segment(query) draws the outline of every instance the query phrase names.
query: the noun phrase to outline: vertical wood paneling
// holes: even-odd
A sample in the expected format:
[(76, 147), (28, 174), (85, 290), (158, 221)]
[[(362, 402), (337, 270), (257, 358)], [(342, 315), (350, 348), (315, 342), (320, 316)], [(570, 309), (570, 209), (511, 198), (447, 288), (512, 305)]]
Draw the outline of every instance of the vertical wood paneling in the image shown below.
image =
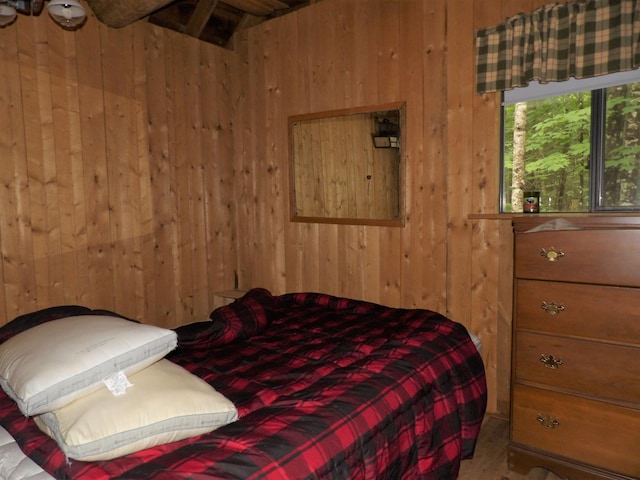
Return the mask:
[[(431, 249), (423, 247), (422, 240), (425, 224), (429, 222), (427, 215), (414, 215), (414, 199), (421, 198), (425, 191), (421, 184), (428, 161), (424, 156), (423, 127), (423, 109), (414, 107), (422, 101), (423, 77), (423, 66), (426, 60), (421, 49), (414, 48), (414, 46), (423, 44), (424, 26), (428, 21), (418, 23), (412, 20), (417, 15), (424, 15), (423, 5), (400, 1), (398, 46), (396, 54), (399, 58), (398, 65), (399, 73), (404, 72), (402, 76), (402, 88), (398, 86), (400, 98), (413, 108), (406, 108), (406, 121), (403, 127), (406, 141), (401, 145), (406, 175), (405, 188), (405, 214), (409, 220), (406, 226), (406, 233), (402, 239), (402, 279), (402, 285), (414, 285), (415, 288), (402, 288), (402, 304), (411, 306), (424, 305), (424, 292), (431, 289), (425, 285), (422, 274), (427, 269), (422, 256)], [(437, 310), (437, 304), (431, 307)]]
[[(178, 323), (183, 323), (187, 318), (191, 318), (192, 291), (194, 287), (192, 274), (193, 264), (191, 245), (191, 237), (192, 231), (190, 205), (191, 174), (189, 156), (193, 153), (187, 139), (188, 123), (193, 111), (197, 111), (199, 106), (186, 103), (188, 85), (193, 73), (188, 62), (190, 55), (183, 48), (182, 42), (171, 41), (171, 47), (173, 68), (169, 80), (170, 89), (172, 93), (172, 114), (169, 119), (173, 126), (170, 130), (173, 134), (170, 141), (170, 149), (173, 160), (170, 167), (171, 175), (170, 185), (175, 191), (176, 202), (174, 206), (178, 213), (173, 220), (175, 227), (177, 243), (174, 252), (174, 268), (177, 272), (178, 283), (176, 287), (177, 299), (177, 310), (176, 315)], [(193, 48), (199, 48), (194, 43)]]
[[(474, 95), (473, 29), (500, 22), (504, 17), (545, 4), (545, 0), (473, 0), (325, 0), (258, 26), (237, 37), (233, 53), (142, 22), (117, 30), (101, 26), (93, 17), (79, 32), (62, 32), (46, 17), (20, 17), (15, 25), (0, 30), (0, 183), (1, 319), (68, 301), (111, 310), (154, 324), (171, 326), (206, 317), (218, 301), (213, 292), (234, 287), (236, 274), (242, 288), (261, 285), (275, 292), (317, 290), (400, 306), (436, 309), (467, 325), (483, 339), (492, 410), (507, 414), (510, 312), (511, 236), (509, 222), (467, 219), (471, 213), (496, 213), (498, 153), (497, 97)], [(407, 101), (405, 160), (407, 225), (403, 228), (291, 223), (289, 217), (287, 115), (381, 103), (389, 101)]]
[[(371, 60), (376, 69), (375, 73), (376, 81), (372, 88), (377, 88), (376, 96), (377, 101), (382, 103), (401, 100), (402, 93), (399, 88), (403, 81), (403, 74), (399, 67), (399, 59), (402, 54), (400, 50), (400, 2), (394, 2), (390, 0), (383, 0), (376, 10), (378, 14), (370, 26), (374, 30), (370, 30), (369, 34), (376, 46), (375, 57), (372, 52)], [(408, 233), (399, 228), (378, 228), (379, 255), (386, 260), (380, 263), (380, 283), (382, 288), (378, 302), (394, 306), (401, 306), (402, 278), (402, 238)], [(375, 31), (385, 32), (384, 35), (374, 36)], [(416, 8), (420, 8), (419, 2), (415, 2)]]
[[(233, 174), (232, 149), (233, 139), (232, 134), (234, 108), (238, 93), (238, 87), (232, 77), (231, 72), (237, 72), (238, 65), (231, 57), (226, 59), (219, 49), (201, 49), (201, 100), (203, 132), (202, 139), (203, 172), (205, 201), (206, 243), (207, 291), (209, 302), (209, 310), (222, 305), (222, 299), (216, 297), (211, 285), (217, 285), (222, 288), (235, 287), (235, 274), (236, 270), (235, 251), (233, 184)], [(208, 85), (214, 88), (203, 88)]]
[[(87, 228), (88, 282), (91, 287), (91, 298), (90, 305), (94, 305), (98, 308), (111, 309), (115, 308), (112, 286), (113, 281), (110, 244), (111, 230), (107, 160), (107, 149), (106, 145), (109, 140), (106, 135), (105, 100), (102, 84), (103, 64), (100, 56), (95, 53), (101, 51), (101, 30), (106, 27), (80, 29), (76, 34), (78, 43), (84, 47), (77, 50), (78, 95), (81, 123), (82, 144), (81, 149), (83, 161), (85, 205), (87, 209)], [(39, 299), (42, 305), (47, 305), (46, 299)]]
[[(54, 93), (57, 83), (63, 82), (62, 78), (52, 78), (52, 61), (55, 65), (56, 54), (48, 47), (39, 58), (44, 62), (37, 67), (45, 69), (41, 82), (41, 97), (43, 101), (39, 112), (29, 112), (34, 116), (42, 115), (45, 125), (49, 125), (49, 130), (44, 133), (46, 141), (42, 154), (42, 163), (45, 191), (43, 206), (45, 211), (47, 248), (45, 253), (50, 265), (49, 292), (49, 300), (55, 304), (64, 303), (64, 272), (60, 226), (60, 202), (57, 181), (57, 157), (64, 158), (62, 152), (57, 152), (56, 136), (59, 136), (57, 126), (54, 122)], [(37, 27), (46, 37), (48, 46), (49, 25), (37, 21)], [(35, 257), (40, 254), (36, 250)], [(24, 40), (29, 43), (29, 38)], [(64, 104), (59, 107), (64, 109)], [(63, 141), (59, 137), (58, 142)]]
[[(448, 190), (446, 203), (448, 212), (447, 247), (447, 314), (453, 319), (469, 326), (472, 312), (470, 295), (472, 255), (471, 246), (471, 226), (467, 216), (471, 210), (472, 198), (472, 146), (470, 141), (462, 141), (473, 129), (473, 112), (471, 106), (473, 98), (473, 82), (448, 82), (447, 97), (448, 104), (447, 119), (447, 147), (446, 158), (456, 160), (447, 162), (447, 186)], [(473, 10), (468, 8), (468, 0), (448, 0), (447, 5), (447, 77), (452, 79), (459, 75), (460, 65), (473, 65), (473, 38), (470, 34), (473, 30)]]
[(139, 228), (140, 234), (137, 244), (141, 250), (139, 255), (140, 265), (136, 266), (136, 273), (141, 279), (135, 285), (141, 290), (136, 293), (137, 304), (136, 309), (139, 317), (154, 322), (157, 317), (157, 298), (154, 286), (155, 276), (155, 267), (153, 259), (154, 246), (153, 227), (153, 194), (151, 178), (151, 164), (148, 123), (149, 115), (146, 99), (146, 86), (149, 79), (145, 68), (146, 46), (146, 33), (141, 29), (133, 29), (134, 76), (133, 77), (136, 111), (135, 126), (136, 124), (140, 195)]
[[(350, 296), (383, 302), (382, 298), (392, 299), (396, 290), (396, 284), (391, 276), (391, 271), (397, 271), (399, 264), (396, 255), (386, 256), (384, 249), (387, 245), (384, 241), (385, 235), (394, 235), (387, 229), (368, 226), (348, 226), (345, 231), (345, 256), (351, 264), (350, 271), (353, 280)], [(383, 44), (385, 35), (378, 34), (383, 31), (382, 12), (377, 8), (372, 8), (364, 2), (349, 2), (353, 4), (355, 23), (353, 31), (353, 50), (349, 55), (353, 62), (353, 86), (348, 86), (346, 90), (353, 89), (350, 95), (358, 106), (381, 104), (379, 94), (378, 56)], [(338, 295), (344, 295), (339, 291), (334, 293)], [(389, 33), (394, 39), (395, 32)], [(398, 92), (389, 92), (391, 96)], [(392, 41), (388, 48), (393, 48)], [(344, 48), (344, 44), (337, 47)]]
[[(80, 122), (76, 49), (76, 38), (72, 33), (59, 28), (52, 22), (46, 23), (49, 48), (49, 66), (51, 74), (51, 101), (53, 129), (53, 159), (55, 167), (55, 181), (47, 184), (56, 195), (58, 219), (51, 219), (52, 224), (59, 222), (58, 232), (60, 244), (61, 289), (64, 284), (64, 296), (63, 303), (78, 304), (86, 304), (90, 299), (88, 276), (88, 259), (84, 245), (86, 245), (86, 219)], [(47, 211), (49, 211), (49, 195), (47, 201)]]
[[(37, 299), (54, 303), (63, 301), (61, 293), (62, 282), (55, 282), (53, 275), (60, 273), (60, 255), (51, 255), (54, 244), (49, 241), (49, 225), (56, 224), (47, 221), (49, 213), (56, 212), (54, 204), (50, 204), (51, 210), (47, 207), (46, 194), (55, 186), (55, 177), (46, 174), (45, 165), (53, 165), (51, 158), (54, 147), (53, 138), (53, 126), (51, 100), (51, 83), (43, 71), (48, 70), (47, 29), (38, 27), (38, 22), (30, 21), (25, 23), (25, 28), (19, 32), (19, 53), (22, 87), (22, 107), (24, 111), (38, 112), (37, 114), (25, 116), (25, 142), (31, 216), (31, 244), (23, 245), (24, 251), (40, 252), (34, 259), (33, 266), (35, 277), (34, 303)], [(57, 298), (53, 293), (54, 284), (59, 295)]]
[[(243, 239), (246, 245), (246, 251), (251, 252), (251, 261), (256, 262), (253, 270), (252, 281), (249, 285), (261, 285), (262, 279), (267, 277), (273, 263), (271, 258), (269, 262), (261, 262), (259, 258), (272, 257), (273, 251), (266, 254), (269, 237), (273, 231), (271, 227), (264, 231), (264, 219), (261, 215), (272, 201), (266, 194), (272, 181), (270, 176), (265, 177), (266, 161), (267, 154), (266, 150), (265, 129), (267, 121), (267, 105), (268, 89), (265, 76), (265, 65), (273, 56), (272, 46), (269, 41), (271, 32), (262, 30), (251, 41), (248, 67), (250, 71), (250, 87), (251, 93), (247, 96), (253, 106), (252, 118), (261, 118), (260, 126), (252, 124), (249, 130), (250, 138), (246, 145), (249, 154), (246, 160), (246, 167), (242, 172), (247, 174), (246, 181), (246, 209), (254, 219), (251, 235)], [(266, 50), (261, 49), (264, 41)], [(263, 56), (268, 54), (269, 58)]]
[(256, 241), (260, 243), (255, 253), (260, 257), (271, 257), (271, 262), (261, 265), (258, 278), (274, 278), (277, 286), (282, 288), (286, 277), (285, 270), (284, 224), (288, 217), (286, 208), (288, 204), (287, 198), (288, 178), (286, 174), (288, 153), (286, 128), (280, 127), (287, 124), (287, 114), (285, 110), (287, 99), (283, 97), (283, 91), (281, 87), (284, 72), (276, 67), (271, 60), (288, 47), (290, 40), (279, 33), (279, 21), (275, 21), (262, 31), (261, 42), (264, 46), (263, 53), (264, 62), (260, 62), (261, 74), (256, 69), (256, 74), (262, 76), (264, 82), (260, 84), (264, 91), (264, 96), (257, 113), (264, 114), (264, 124), (261, 132), (256, 132), (255, 138), (256, 144), (254, 171), (262, 181), (254, 183), (256, 194), (254, 200), (257, 218)]
[[(235, 98), (229, 95), (230, 66), (237, 75), (236, 54), (142, 22), (119, 30), (103, 27), (93, 18), (78, 32), (64, 31), (44, 16), (19, 18), (15, 25), (0, 30), (0, 111), (1, 202), (0, 221), (1, 272), (3, 285), (0, 296), (1, 324), (22, 313), (67, 302), (108, 309), (147, 322), (168, 326), (205, 318), (211, 310), (215, 291), (230, 287), (237, 263), (234, 251), (231, 211), (232, 125)], [(209, 57), (209, 71), (220, 68), (222, 79), (204, 84), (200, 58)], [(219, 129), (218, 115), (204, 129), (203, 111), (215, 105), (225, 118), (227, 128)], [(211, 266), (219, 266), (223, 257), (225, 274), (210, 275)], [(220, 168), (208, 171), (210, 159), (216, 158)], [(218, 141), (203, 146), (214, 131)], [(224, 208), (209, 208), (224, 198)], [(215, 201), (204, 191), (216, 192)]]
[[(377, 298), (377, 281), (368, 292), (365, 288), (367, 275), (377, 275), (380, 268), (372, 268), (369, 259), (376, 256), (362, 257), (362, 250), (374, 251), (378, 243), (368, 243), (369, 236), (366, 232), (377, 229), (360, 226), (339, 225), (327, 241), (329, 251), (325, 253), (327, 260), (327, 279), (333, 288), (329, 291), (338, 295), (365, 298)], [(353, 2), (345, 2), (343, 8), (339, 9), (335, 23), (336, 44), (333, 46), (335, 58), (335, 94), (337, 98), (344, 98), (344, 107), (358, 107), (363, 105), (360, 92), (362, 83), (356, 80), (362, 76), (362, 71), (357, 67), (358, 57), (366, 48), (366, 39), (361, 25), (367, 20), (360, 17), (363, 11), (358, 9), (358, 5)], [(353, 45), (353, 48), (340, 48), (344, 45)]]
[(201, 260), (206, 257), (206, 236), (204, 177), (205, 165), (203, 147), (203, 117), (202, 110), (208, 107), (204, 105), (202, 96), (201, 61), (201, 42), (194, 42), (189, 48), (185, 48), (185, 70), (189, 79), (185, 83), (186, 87), (184, 103), (189, 111), (189, 122), (186, 126), (186, 137), (189, 186), (188, 192), (189, 206), (188, 224), (183, 224), (181, 231), (190, 233), (190, 237), (186, 237), (182, 240), (191, 253), (191, 291), (185, 293), (191, 295), (191, 302), (188, 319), (193, 317), (195, 311), (206, 311), (210, 306), (207, 291), (207, 264)]
[(118, 65), (122, 67), (105, 69), (103, 73), (106, 135), (109, 140), (106, 145), (107, 172), (109, 179), (109, 203), (112, 240), (111, 245), (113, 280), (114, 307), (118, 312), (127, 309), (133, 310), (132, 315), (139, 318), (140, 313), (134, 308), (139, 305), (135, 296), (144, 290), (136, 273), (136, 265), (140, 265), (140, 217), (138, 163), (134, 78), (133, 31), (129, 28), (123, 30), (101, 29), (102, 51), (104, 62), (108, 65)]
[(153, 225), (154, 239), (152, 260), (155, 277), (153, 284), (146, 287), (147, 294), (155, 288), (157, 305), (155, 322), (162, 324), (171, 322), (177, 310), (177, 296), (175, 287), (174, 250), (177, 242), (174, 225), (176, 198), (171, 183), (171, 164), (173, 159), (170, 147), (170, 129), (169, 118), (171, 114), (172, 98), (167, 78), (171, 75), (171, 63), (172, 57), (167, 50), (172, 37), (166, 38), (165, 31), (159, 28), (153, 28), (147, 34), (145, 39), (147, 76), (153, 80), (147, 87), (147, 97), (154, 99), (147, 104), (149, 119), (150, 176), (153, 195)]
[[(294, 13), (289, 16), (288, 21), (280, 23), (279, 33), (288, 40), (288, 47), (281, 56), (284, 62), (290, 66), (289, 75), (293, 76), (299, 80), (291, 85), (286, 95), (287, 101), (285, 112), (287, 116), (310, 111), (307, 104), (309, 84), (307, 80), (305, 59), (298, 49), (305, 32), (298, 13)], [(305, 268), (304, 253), (301, 243), (302, 232), (305, 225), (297, 223), (293, 224), (289, 221), (290, 215), (291, 193), (287, 192), (287, 201), (283, 208), (285, 212), (283, 228), (285, 237), (285, 244), (284, 255), (286, 276), (278, 286), (283, 289), (275, 291), (281, 292), (286, 291), (297, 291), (303, 283), (303, 277)], [(284, 168), (286, 172), (286, 188), (288, 188), (292, 173), (289, 164), (290, 157), (287, 150), (287, 159)], [(287, 147), (290, 148), (287, 131)], [(284, 78), (288, 72), (282, 72)], [(266, 282), (261, 284), (267, 286)]]
[[(308, 106), (308, 110), (300, 113), (306, 113), (336, 109), (338, 77), (336, 56), (338, 56), (337, 32), (333, 9), (323, 6), (316, 10), (316, 15), (312, 18), (306, 15), (300, 15), (300, 20), (305, 22), (299, 26), (299, 32), (304, 32), (304, 36), (301, 40), (306, 51), (305, 58), (309, 84), (308, 99), (303, 103)], [(305, 276), (311, 277), (316, 289), (320, 291), (335, 292), (335, 286), (341, 274), (337, 253), (337, 237), (339, 229), (336, 225), (325, 224), (312, 226), (305, 230), (305, 237), (302, 243), (304, 251), (303, 258), (314, 258), (312, 271), (305, 272)], [(319, 38), (327, 39), (320, 42), (313, 40)], [(297, 287), (298, 291), (303, 288), (302, 284)], [(277, 67), (282, 70), (283, 64)], [(287, 90), (287, 85), (285, 85), (285, 95)]]
[[(287, 95), (290, 89), (296, 90), (295, 97), (298, 103), (289, 106), (290, 114), (308, 113), (315, 110), (314, 97), (320, 94), (317, 87), (317, 67), (313, 64), (314, 59), (308, 55), (307, 50), (313, 43), (317, 49), (317, 42), (313, 42), (313, 35), (315, 22), (310, 21), (308, 15), (296, 14), (295, 17), (298, 41), (296, 44), (298, 61), (296, 62), (298, 75), (292, 80), (295, 85), (291, 86), (291, 78), (288, 85), (283, 85), (283, 94)], [(296, 250), (294, 263), (299, 266), (293, 268), (299, 272), (296, 284), (287, 281), (287, 288), (292, 291), (300, 291), (308, 285), (308, 290), (320, 290), (319, 255), (319, 240), (318, 233), (323, 226), (316, 224), (301, 224), (289, 222), (287, 227), (295, 231), (289, 241), (295, 245)], [(283, 69), (282, 61), (275, 57), (279, 69)], [(264, 286), (270, 286), (268, 279), (261, 279)], [(323, 18), (319, 11), (319, 19)], [(302, 111), (295, 111), (296, 107)], [(244, 263), (240, 256), (240, 263)]]
[(421, 42), (423, 48), (421, 87), (416, 93), (414, 109), (417, 109), (420, 119), (415, 130), (421, 148), (413, 154), (416, 171), (410, 177), (415, 184), (412, 197), (408, 201), (408, 207), (414, 210), (412, 216), (419, 230), (412, 242), (413, 263), (420, 263), (422, 270), (421, 277), (422, 295), (418, 297), (416, 306), (428, 308), (445, 313), (447, 308), (448, 248), (447, 236), (448, 230), (448, 209), (446, 202), (447, 168), (449, 164), (447, 148), (447, 121), (445, 113), (447, 108), (448, 82), (443, 72), (447, 72), (447, 47), (446, 32), (449, 27), (444, 20), (447, 16), (447, 1), (436, 2), (422, 2), (423, 16), (423, 34)]
[(33, 305), (35, 293), (35, 276), (32, 268), (33, 258), (21, 254), (21, 248), (31, 245), (29, 202), (26, 179), (25, 122), (21, 96), (20, 64), (18, 60), (18, 38), (15, 31), (1, 31), (0, 43), (0, 78), (3, 86), (0, 97), (3, 106), (0, 118), (0, 158), (3, 162), (3, 167), (0, 171), (0, 203), (2, 207), (0, 221), (0, 238), (2, 242), (1, 248), (4, 302), (7, 312), (16, 315)]

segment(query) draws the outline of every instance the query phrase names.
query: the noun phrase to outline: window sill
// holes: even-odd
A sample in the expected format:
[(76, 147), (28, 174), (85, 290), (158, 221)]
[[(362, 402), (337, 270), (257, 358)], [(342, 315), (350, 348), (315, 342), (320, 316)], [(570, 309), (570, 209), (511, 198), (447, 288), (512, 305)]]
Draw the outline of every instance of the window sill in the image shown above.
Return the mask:
[(568, 218), (606, 217), (640, 217), (640, 212), (634, 212), (581, 212), (577, 213), (561, 212), (535, 213), (496, 213), (484, 214), (480, 213), (470, 214), (466, 217), (471, 220), (512, 220), (513, 218), (530, 217), (542, 217), (555, 218), (559, 217)]

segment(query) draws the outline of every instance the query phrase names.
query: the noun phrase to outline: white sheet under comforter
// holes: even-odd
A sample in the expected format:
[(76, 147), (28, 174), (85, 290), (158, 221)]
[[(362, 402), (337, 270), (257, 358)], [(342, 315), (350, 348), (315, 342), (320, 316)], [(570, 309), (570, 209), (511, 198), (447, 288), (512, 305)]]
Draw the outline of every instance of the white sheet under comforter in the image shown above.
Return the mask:
[(45, 472), (34, 462), (25, 455), (14, 440), (4, 428), (0, 427), (0, 479), (5, 480), (51, 480), (54, 478)]

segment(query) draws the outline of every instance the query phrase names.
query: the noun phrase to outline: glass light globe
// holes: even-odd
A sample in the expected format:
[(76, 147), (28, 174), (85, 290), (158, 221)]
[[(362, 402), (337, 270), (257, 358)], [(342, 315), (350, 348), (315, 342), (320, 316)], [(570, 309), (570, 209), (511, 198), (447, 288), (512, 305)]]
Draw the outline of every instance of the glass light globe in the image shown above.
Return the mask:
[(53, 19), (64, 28), (69, 29), (74, 29), (82, 25), (86, 19), (86, 14), (84, 9), (80, 3), (75, 0), (51, 0), (48, 5), (48, 12)]
[(4, 3), (0, 3), (0, 27), (4, 27), (9, 25), (15, 21), (17, 16), (17, 13), (14, 7)]

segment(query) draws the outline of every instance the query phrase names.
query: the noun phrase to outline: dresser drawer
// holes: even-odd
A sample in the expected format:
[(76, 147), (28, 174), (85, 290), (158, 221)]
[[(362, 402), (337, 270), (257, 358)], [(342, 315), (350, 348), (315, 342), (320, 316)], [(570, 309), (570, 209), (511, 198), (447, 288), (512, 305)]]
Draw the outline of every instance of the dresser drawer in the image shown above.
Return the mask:
[(571, 283), (549, 282), (534, 280), (516, 280), (516, 318), (517, 328), (564, 335), (569, 335), (640, 345), (640, 289)]
[(513, 391), (513, 405), (511, 431), (512, 442), (544, 451), (554, 455), (572, 459), (636, 478), (640, 478), (640, 411), (593, 401), (587, 399), (515, 384)]
[(516, 335), (515, 374), (516, 381), (532, 382), (582, 394), (589, 395), (640, 405), (640, 348), (634, 348), (527, 332), (517, 331)]
[(628, 286), (640, 286), (640, 230), (571, 230), (569, 231), (548, 231), (532, 233), (520, 233), (516, 235), (515, 246), (516, 257), (515, 272), (517, 278), (522, 278)]

